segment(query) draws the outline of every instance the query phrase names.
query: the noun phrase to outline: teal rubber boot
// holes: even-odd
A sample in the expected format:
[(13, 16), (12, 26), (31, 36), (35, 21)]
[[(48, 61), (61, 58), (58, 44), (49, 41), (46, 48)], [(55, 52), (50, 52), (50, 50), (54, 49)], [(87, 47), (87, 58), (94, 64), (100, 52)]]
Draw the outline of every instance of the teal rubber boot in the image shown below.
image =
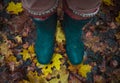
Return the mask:
[(38, 62), (41, 64), (49, 64), (52, 58), (52, 56), (54, 52), (54, 42), (56, 29), (57, 19), (57, 15), (55, 14), (51, 16), (45, 20), (40, 21), (42, 20), (33, 19), (34, 22), (36, 27), (37, 37), (35, 43), (35, 51), (37, 58)]
[(66, 52), (68, 56), (68, 58), (73, 65), (77, 65), (81, 63), (83, 59), (84, 53), (84, 44), (82, 40), (82, 29), (86, 23), (87, 24), (90, 20), (91, 19), (83, 20), (76, 20), (70, 17), (66, 14), (64, 14), (63, 26), (64, 34), (65, 32), (66, 42)]

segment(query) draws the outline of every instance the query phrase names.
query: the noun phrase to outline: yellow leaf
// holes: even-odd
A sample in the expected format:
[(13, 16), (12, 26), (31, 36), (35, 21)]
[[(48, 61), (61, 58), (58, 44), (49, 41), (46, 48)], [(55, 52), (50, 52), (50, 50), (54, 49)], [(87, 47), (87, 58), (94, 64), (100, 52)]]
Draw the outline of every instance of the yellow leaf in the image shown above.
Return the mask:
[(31, 57), (28, 50), (27, 49), (23, 49), (23, 52), (19, 53), (23, 56), (23, 60), (25, 60), (25, 61), (30, 58), (31, 58)]
[(34, 50), (34, 46), (32, 45), (31, 44), (28, 48), (29, 52), (31, 53), (35, 53)]
[(35, 62), (37, 67), (42, 69), (42, 73), (45, 74), (41, 76), (45, 77), (47, 76), (47, 75), (52, 73), (52, 65), (51, 64), (45, 65), (40, 64), (35, 58), (34, 62)]
[(89, 65), (85, 65), (81, 64), (80, 67), (79, 71), (78, 71), (81, 76), (86, 78), (87, 77), (87, 73), (91, 72), (91, 68), (93, 68)]
[(22, 37), (20, 37), (19, 35), (14, 38), (16, 39), (18, 43), (22, 43)]
[(12, 55), (8, 57), (7, 60), (7, 61), (12, 62), (17, 62), (16, 57)]
[(42, 75), (46, 77), (47, 75), (52, 73), (52, 65), (49, 64), (49, 65), (44, 66), (42, 69), (42, 71), (44, 75)]
[(0, 53), (6, 57), (7, 58), (11, 55), (13, 55), (11, 48), (10, 50), (8, 44), (7, 43), (3, 43), (1, 44), (0, 45)]
[(112, 7), (114, 5), (112, 0), (103, 0), (103, 4), (104, 3), (109, 6), (111, 5)]
[[(10, 56), (6, 58), (6, 62), (9, 64), (10, 63), (14, 63), (14, 66), (17, 66), (21, 63), (19, 63), (14, 55), (10, 55)], [(11, 66), (12, 68), (12, 65)]]
[[(50, 83), (68, 83), (69, 72), (67, 71), (65, 66), (61, 66), (61, 70), (54, 70), (53, 77), (55, 77), (48, 82)], [(58, 77), (59, 74), (59, 79)]]
[(7, 12), (14, 14), (15, 14), (19, 15), (17, 14), (23, 11), (22, 4), (23, 3), (17, 3), (15, 4), (12, 0), (8, 5), (7, 10), (6, 8)]
[(36, 65), (38, 68), (42, 68), (44, 66), (40, 66), (43, 65), (39, 63), (36, 58), (32, 61), (36, 64)]
[(42, 71), (44, 75), (43, 76), (43, 77), (49, 75), (47, 74), (51, 74), (53, 72), (52, 69), (53, 67), (57, 69), (55, 70), (60, 70), (60, 69), (62, 62), (60, 60), (62, 57), (62, 55), (58, 54), (54, 54), (53, 57), (54, 58), (50, 61), (53, 62), (47, 65), (43, 65), (41, 64), (36, 60), (33, 61), (35, 62), (37, 67), (42, 68)]
[(54, 54), (53, 56), (52, 63), (53, 61), (52, 66), (54, 67), (58, 70), (60, 70), (60, 65), (62, 64), (60, 60), (62, 57), (62, 55), (60, 54)]
[(62, 43), (62, 41), (65, 41), (65, 36), (61, 28), (60, 23), (58, 20), (57, 27), (56, 36), (56, 40), (58, 43)]
[(120, 11), (119, 14), (115, 19), (119, 24), (120, 22)]
[(36, 72), (30, 71), (29, 71), (27, 75), (28, 79), (29, 79), (30, 83), (48, 83), (46, 79), (38, 75), (39, 74), (35, 71)]

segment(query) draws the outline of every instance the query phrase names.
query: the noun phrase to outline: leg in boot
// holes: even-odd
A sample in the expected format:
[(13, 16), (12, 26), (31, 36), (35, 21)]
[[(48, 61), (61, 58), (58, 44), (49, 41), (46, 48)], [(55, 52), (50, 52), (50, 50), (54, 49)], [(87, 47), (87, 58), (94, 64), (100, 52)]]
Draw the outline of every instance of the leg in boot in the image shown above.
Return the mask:
[[(77, 5), (75, 4), (79, 3), (80, 0), (74, 0), (76, 1), (72, 0), (66, 0), (64, 3), (64, 11), (65, 11), (63, 23), (63, 29), (65, 33), (66, 41), (66, 50), (68, 57), (70, 61), (73, 65), (77, 65), (81, 63), (83, 59), (84, 53), (84, 44), (82, 40), (82, 28), (91, 20), (91, 16), (92, 18), (96, 13), (97, 15), (98, 9), (99, 11), (99, 6), (97, 6), (94, 8), (89, 10), (88, 12), (87, 7), (87, 5), (85, 9), (86, 10), (82, 10), (76, 11)], [(97, 4), (99, 5), (97, 1), (98, 0), (93, 0), (97, 2), (91, 5), (95, 5)], [(71, 4), (74, 3), (74, 5)], [(84, 0), (81, 0), (82, 1)], [(72, 10), (73, 9), (75, 10)]]
[(91, 19), (84, 20), (80, 20), (80, 21), (73, 19), (66, 14), (64, 15), (63, 28), (63, 29), (65, 33), (66, 41), (66, 51), (69, 59), (72, 64), (76, 65), (82, 62), (84, 53), (84, 45), (82, 39), (82, 35), (81, 37), (82, 33), (82, 29), (86, 23), (87, 24), (90, 20)]
[[(52, 56), (54, 52), (54, 40), (56, 29), (57, 19), (56, 10), (58, 3), (58, 1), (56, 0), (44, 0), (46, 1), (38, 0), (40, 1), (36, 0), (22, 0), (23, 4), (23, 6), (30, 14), (33, 18), (33, 22), (35, 23), (37, 36), (36, 38), (35, 45), (35, 50), (38, 62), (40, 62), (42, 64), (48, 64), (51, 60)], [(49, 6), (48, 4), (49, 1)]]
[(42, 64), (48, 64), (51, 60), (52, 56), (54, 52), (54, 38), (56, 30), (56, 26), (57, 18), (56, 14), (53, 14), (53, 15), (49, 17), (45, 20), (43, 21), (42, 19), (42, 21), (34, 19), (33, 20), (36, 26), (37, 30), (37, 36), (35, 44), (35, 50), (38, 61)]

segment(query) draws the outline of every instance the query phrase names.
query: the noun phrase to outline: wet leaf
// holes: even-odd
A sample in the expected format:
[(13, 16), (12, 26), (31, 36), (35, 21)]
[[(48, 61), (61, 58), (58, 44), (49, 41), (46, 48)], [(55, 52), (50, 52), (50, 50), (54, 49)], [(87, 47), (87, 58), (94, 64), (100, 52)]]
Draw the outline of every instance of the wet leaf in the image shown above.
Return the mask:
[(58, 70), (60, 70), (60, 65), (62, 64), (60, 60), (62, 58), (63, 58), (61, 54), (57, 54), (57, 53), (53, 55), (52, 63), (53, 61), (52, 66), (54, 67)]
[(112, 5), (113, 6), (114, 5), (112, 1), (113, 0), (102, 0), (103, 2), (104, 3), (109, 6)]
[(25, 60), (25, 61), (30, 58), (31, 58), (31, 57), (28, 50), (27, 49), (23, 49), (23, 52), (19, 53), (23, 56), (23, 60)]
[(34, 50), (34, 45), (33, 44), (29, 46), (28, 49), (30, 53), (35, 53)]
[(62, 58), (62, 55), (58, 54), (54, 54), (53, 57), (52, 62), (51, 60), (52, 63), (47, 65), (42, 68), (42, 71), (45, 76), (52, 73), (52, 68), (55, 67), (57, 69), (55, 70), (60, 70), (61, 64), (63, 63), (59, 60)]
[(8, 43), (4, 43), (0, 44), (0, 53), (6, 57), (7, 58), (11, 55), (13, 55), (11, 48), (10, 50), (9, 48), (7, 44)]
[(17, 3), (15, 4), (14, 2), (10, 2), (6, 10), (7, 10), (7, 12), (14, 14), (16, 14), (19, 15), (17, 14), (23, 11), (22, 4), (23, 3)]
[(14, 38), (16, 39), (18, 43), (22, 43), (22, 37), (20, 37), (19, 35)]
[(63, 32), (61, 28), (60, 22), (58, 20), (57, 26), (56, 39), (56, 41), (59, 43), (63, 43), (61, 42), (65, 41), (65, 37)]
[(30, 82), (28, 83), (48, 83), (46, 79), (38, 75), (39, 74), (35, 71), (36, 72), (30, 71), (29, 71), (27, 75), (27, 77), (28, 77)]
[(66, 67), (62, 66), (61, 69), (62, 70), (55, 70), (53, 74), (57, 75), (52, 79), (48, 82), (50, 83), (60, 83), (58, 82), (63, 83), (68, 83), (68, 78), (69, 74), (66, 70)]
[(81, 76), (86, 78), (88, 73), (91, 72), (92, 67), (89, 65), (87, 65), (81, 64), (78, 72)]
[(120, 11), (118, 15), (116, 18), (115, 18), (118, 23), (120, 23)]

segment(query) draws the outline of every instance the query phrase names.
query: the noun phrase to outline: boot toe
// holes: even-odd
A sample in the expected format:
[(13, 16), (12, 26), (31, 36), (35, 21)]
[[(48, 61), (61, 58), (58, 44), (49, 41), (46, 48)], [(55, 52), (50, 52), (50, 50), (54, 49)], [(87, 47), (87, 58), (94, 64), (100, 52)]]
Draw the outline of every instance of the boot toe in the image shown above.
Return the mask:
[(51, 60), (52, 57), (51, 56), (53, 55), (47, 52), (43, 53), (44, 52), (40, 52), (38, 53), (40, 54), (36, 53), (37, 59), (40, 64), (49, 64)]
[[(73, 48), (73, 46), (69, 46), (71, 47), (67, 47), (67, 51), (68, 57), (70, 61), (73, 65), (77, 65), (81, 63), (83, 61), (84, 51), (84, 47), (82, 45), (82, 48), (78, 47), (77, 48)], [(79, 45), (78, 44), (78, 46), (79, 46)]]
[(36, 48), (35, 50), (37, 59), (40, 64), (49, 64), (52, 58), (53, 52), (53, 50), (51, 49), (46, 49), (48, 48), (44, 49)]
[(72, 56), (70, 57), (69, 58), (70, 62), (74, 65), (78, 65), (82, 62), (83, 58), (83, 55), (85, 54), (76, 53), (72, 53), (67, 56)]

